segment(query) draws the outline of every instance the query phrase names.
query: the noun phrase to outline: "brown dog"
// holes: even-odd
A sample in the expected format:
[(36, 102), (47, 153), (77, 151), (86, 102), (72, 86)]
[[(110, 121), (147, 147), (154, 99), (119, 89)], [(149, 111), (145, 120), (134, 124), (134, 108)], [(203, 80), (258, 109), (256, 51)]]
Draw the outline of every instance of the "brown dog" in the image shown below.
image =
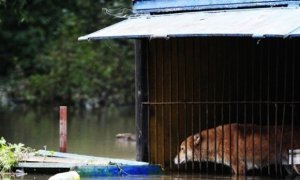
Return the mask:
[[(180, 147), (181, 149), (178, 155), (174, 159), (175, 164), (179, 164), (188, 161), (205, 161), (221, 163), (231, 167), (234, 173), (242, 175), (246, 173), (246, 171), (255, 168), (260, 168), (268, 165), (269, 164), (281, 164), (287, 166), (288, 164), (288, 150), (292, 149), (291, 133), (292, 131), (291, 127), (287, 126), (281, 127), (283, 126), (269, 126), (269, 130), (267, 126), (250, 125), (248, 124), (227, 124), (225, 125), (210, 129), (201, 131), (201, 134), (195, 134), (194, 136), (190, 136), (184, 141), (182, 143)], [(294, 128), (293, 135), (293, 149), (300, 149), (300, 133), (299, 128)], [(299, 172), (297, 165), (294, 165), (294, 169)], [(283, 133), (281, 132), (283, 127)]]

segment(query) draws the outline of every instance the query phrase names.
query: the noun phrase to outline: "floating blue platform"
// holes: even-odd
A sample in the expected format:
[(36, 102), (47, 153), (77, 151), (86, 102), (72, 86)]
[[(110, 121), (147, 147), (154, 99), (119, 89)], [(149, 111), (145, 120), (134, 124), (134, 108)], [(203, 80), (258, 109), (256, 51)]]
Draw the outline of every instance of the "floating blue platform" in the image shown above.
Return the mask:
[(158, 165), (123, 165), (119, 166), (115, 165), (110, 165), (106, 166), (85, 166), (77, 167), (73, 169), (79, 173), (81, 177), (97, 177), (116, 176), (125, 176), (144, 175), (157, 175), (162, 174), (162, 170), (160, 166)]
[(163, 173), (162, 169), (160, 165), (151, 165), (145, 162), (141, 162), (129, 160), (109, 158), (90, 156), (74, 154), (47, 151), (43, 150), (39, 150), (38, 152), (31, 156), (25, 158), (20, 162), (16, 168), (20, 168), (25, 170), (25, 172), (46, 173), (54, 173), (63, 172), (71, 170), (77, 171), (81, 176), (86, 177), (94, 177), (117, 176), (143, 175), (158, 175)]

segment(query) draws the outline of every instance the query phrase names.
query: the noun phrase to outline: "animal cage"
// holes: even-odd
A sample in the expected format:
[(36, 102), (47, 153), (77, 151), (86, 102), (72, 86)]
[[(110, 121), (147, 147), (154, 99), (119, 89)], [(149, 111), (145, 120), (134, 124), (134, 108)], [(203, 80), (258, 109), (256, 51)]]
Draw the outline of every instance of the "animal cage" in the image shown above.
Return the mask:
[[(223, 172), (225, 167), (217, 168), (217, 164), (222, 164), (223, 157), (221, 161), (214, 156), (210, 164), (206, 163), (185, 162), (183, 166), (175, 165), (173, 159), (180, 150), (180, 144), (189, 136), (211, 128), (215, 130), (217, 126), (236, 123), (242, 126), (241, 131), (233, 132), (245, 137), (254, 135), (254, 129), (242, 130), (247, 125), (258, 125), (260, 131), (267, 130), (268, 136), (278, 138), (282, 141), (293, 143), (293, 133), (299, 125), (298, 119), (299, 113), (299, 80), (300, 64), (296, 61), (299, 57), (298, 53), (300, 46), (298, 39), (290, 39), (268, 38), (260, 40), (251, 38), (204, 37), (200, 38), (172, 38), (168, 40), (141, 40), (138, 45), (142, 50), (138, 57), (142, 59), (141, 70), (138, 77), (142, 77), (140, 89), (143, 96), (139, 99), (141, 106), (139, 117), (141, 121), (138, 131), (147, 132), (144, 141), (147, 142), (143, 159), (155, 164), (162, 164), (165, 169), (174, 170), (186, 170)], [(279, 144), (270, 144), (274, 147), (267, 147), (266, 151), (276, 153), (282, 151)], [(262, 143), (258, 147), (251, 145), (237, 143), (237, 146), (251, 146), (250, 154), (261, 150)], [(268, 163), (267, 170), (269, 174), (272, 170), (279, 174), (284, 172), (279, 166), (272, 169)], [(291, 127), (291, 131), (289, 137), (283, 137), (282, 131)], [(213, 134), (212, 140), (216, 142), (217, 135)], [(247, 153), (241, 152), (244, 156), (247, 160)], [(217, 149), (217, 143), (212, 147)], [(277, 159), (278, 165), (282, 159)], [(223, 135), (228, 132), (220, 131)], [(238, 140), (233, 138), (231, 143)], [(279, 127), (272, 130), (272, 126)], [(294, 143), (294, 147), (300, 147)]]
[(300, 124), (299, 120), (300, 86), (299, 76), (300, 70), (299, 54), (300, 50), (300, 18), (299, 1), (284, 1), (276, 0), (271, 2), (262, 0), (252, 1), (239, 0), (239, 4), (232, 0), (220, 3), (207, 0), (199, 1), (186, 0), (182, 1), (146, 0), (148, 1), (136, 0), (133, 4), (134, 17), (130, 17), (126, 20), (91, 34), (78, 38), (82, 40), (109, 39), (114, 38), (135, 38), (136, 64), (136, 106), (137, 160), (149, 162), (153, 164), (161, 164), (166, 171), (176, 171), (225, 174), (235, 173), (240, 174), (269, 174), (283, 175), (289, 173), (300, 172), (297, 159), (300, 146)]

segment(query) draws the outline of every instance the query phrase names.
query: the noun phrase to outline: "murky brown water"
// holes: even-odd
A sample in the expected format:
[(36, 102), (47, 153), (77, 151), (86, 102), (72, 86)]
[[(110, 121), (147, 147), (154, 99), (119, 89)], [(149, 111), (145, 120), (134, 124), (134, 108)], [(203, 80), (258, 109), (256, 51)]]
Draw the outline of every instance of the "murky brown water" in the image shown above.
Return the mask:
[[(165, 174), (167, 175), (152, 176), (154, 175), (148, 176), (134, 176), (114, 177), (108, 177), (88, 178), (81, 178), (81, 180), (99, 179), (104, 180), (102, 179), (113, 180), (117, 180), (122, 179), (127, 180), (136, 179), (141, 180), (145, 179), (158, 180), (180, 180), (187, 179), (191, 180), (192, 179), (211, 180), (237, 180), (242, 179), (261, 180), (274, 180), (274, 178), (260, 177), (250, 177), (238, 176), (240, 177), (234, 176), (216, 176), (212, 175), (188, 174), (176, 174), (176, 173), (171, 175)], [(27, 180), (31, 180), (35, 179), (40, 180), (46, 180), (52, 175), (27, 175), (21, 178), (12, 178), (14, 179)], [(290, 180), (299, 180), (298, 176), (295, 178), (285, 178), (283, 179)], [(282, 178), (278, 178), (276, 179), (280, 179)]]
[[(71, 153), (108, 157), (131, 159), (135, 159), (135, 142), (117, 141), (115, 139), (115, 134), (122, 132), (135, 132), (134, 111), (134, 107), (121, 107), (119, 108), (106, 108), (96, 111), (90, 111), (80, 112), (73, 109), (69, 109), (68, 118), (68, 144), (67, 151)], [(11, 110), (0, 108), (0, 136), (3, 136), (8, 142), (15, 143), (21, 142), (30, 147), (37, 149), (42, 149), (45, 147), (49, 150), (59, 151), (59, 132), (58, 107), (48, 107), (50, 108), (22, 109), (20, 108)]]
[[(124, 132), (129, 132), (133, 133), (135, 130), (134, 111), (134, 107), (115, 107), (113, 108), (105, 108), (100, 110), (80, 112), (73, 109), (69, 109), (68, 118), (68, 152), (73, 153), (88, 155), (108, 157), (128, 159), (135, 160), (135, 142), (116, 141), (115, 136), (117, 133)], [(37, 149), (42, 149), (45, 145), (48, 150), (58, 151), (59, 141), (59, 132), (58, 107), (40, 108), (33, 109), (27, 108), (4, 109), (0, 107), (0, 137), (3, 136), (8, 142), (15, 143), (21, 142), (30, 147)], [(194, 174), (173, 173), (157, 176), (136, 176), (122, 177), (121, 179), (201, 179), (245, 179), (244, 177), (226, 176), (218, 176)], [(26, 180), (33, 179), (48, 179), (51, 175), (30, 174), (23, 177), (17, 178), (0, 178), (1, 179), (22, 179)], [(108, 178), (100, 177), (96, 179), (120, 179), (120, 177), (110, 177)], [(267, 178), (255, 177), (248, 177), (251, 179), (265, 179)], [(81, 178), (84, 179), (93, 179), (91, 178)]]

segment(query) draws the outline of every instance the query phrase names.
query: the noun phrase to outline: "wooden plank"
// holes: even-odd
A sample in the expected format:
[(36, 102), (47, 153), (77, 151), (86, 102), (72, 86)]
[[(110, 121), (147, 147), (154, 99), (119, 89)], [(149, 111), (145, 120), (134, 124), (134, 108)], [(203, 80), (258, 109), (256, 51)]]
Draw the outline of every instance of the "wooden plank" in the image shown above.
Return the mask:
[(16, 168), (27, 169), (37, 169), (41, 168), (46, 169), (70, 169), (76, 166), (82, 166), (87, 164), (79, 163), (62, 163), (44, 162), (20, 162), (16, 167)]
[(45, 156), (58, 157), (63, 158), (67, 158), (80, 160), (95, 161), (100, 161), (104, 164), (108, 164), (113, 162), (114, 163), (118, 164), (135, 165), (148, 165), (148, 163), (144, 162), (140, 162), (128, 160), (120, 159), (108, 158), (91, 156), (81, 155), (68, 153), (52, 152), (43, 150), (39, 150), (37, 153), (38, 155)]
[(85, 161), (87, 162), (86, 163), (90, 162), (88, 160), (79, 160), (67, 158), (50, 157), (33, 156), (32, 157), (28, 157), (22, 158), (21, 162), (32, 162), (47, 163), (45, 162), (50, 163), (69, 163), (67, 164), (74, 163), (85, 163)]
[[(22, 159), (21, 162), (32, 163), (56, 163), (71, 164), (75, 164), (92, 165), (108, 165), (113, 162), (111, 161), (109, 162), (100, 160), (98, 159), (93, 158), (95, 159), (90, 158), (86, 159), (75, 159), (69, 158), (51, 157), (34, 156), (32, 157), (27, 157)], [(117, 162), (116, 164), (118, 164)]]

